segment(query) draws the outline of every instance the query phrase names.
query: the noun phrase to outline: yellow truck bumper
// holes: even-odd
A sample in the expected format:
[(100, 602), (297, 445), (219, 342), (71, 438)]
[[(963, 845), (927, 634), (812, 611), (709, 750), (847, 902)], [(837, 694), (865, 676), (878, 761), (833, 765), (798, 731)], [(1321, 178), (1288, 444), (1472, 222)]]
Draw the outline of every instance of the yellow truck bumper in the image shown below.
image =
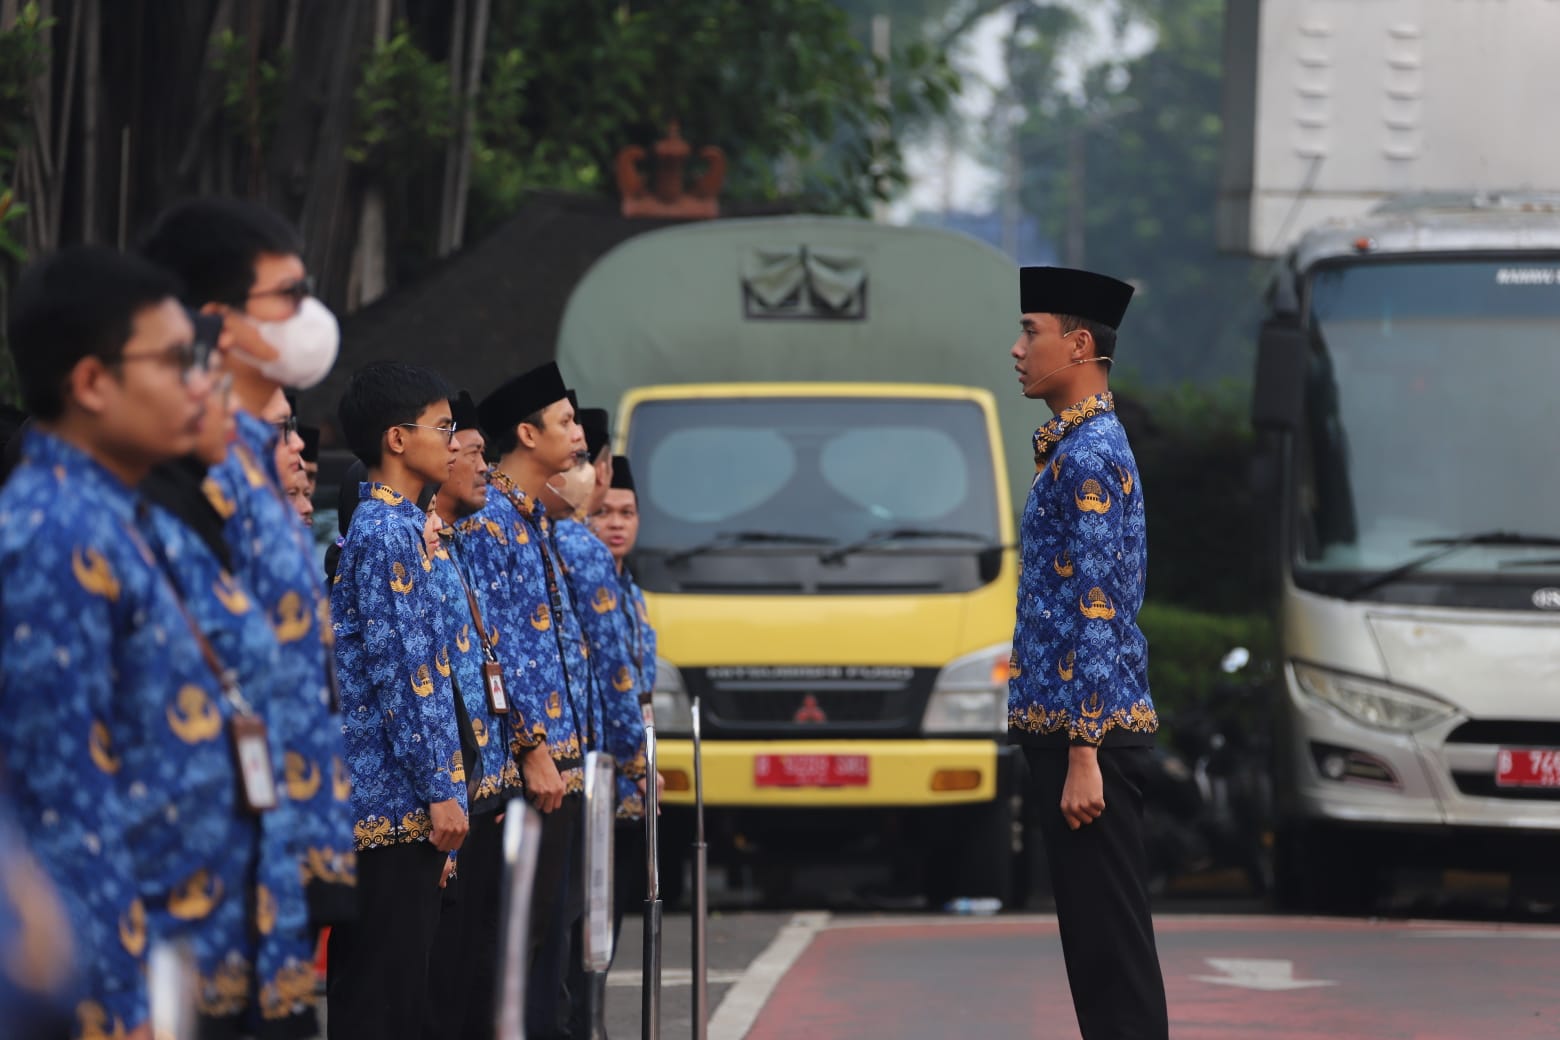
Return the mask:
[[(746, 807), (910, 807), (980, 803), (993, 800), (998, 790), (998, 742), (991, 740), (817, 741), (703, 741), (704, 800), (707, 806)], [(759, 755), (806, 756), (859, 756), (867, 760), (866, 783), (849, 786), (760, 786), (756, 777)], [(694, 804), (692, 741), (668, 739), (658, 741), (658, 768), (667, 781), (662, 801), (669, 805)]]

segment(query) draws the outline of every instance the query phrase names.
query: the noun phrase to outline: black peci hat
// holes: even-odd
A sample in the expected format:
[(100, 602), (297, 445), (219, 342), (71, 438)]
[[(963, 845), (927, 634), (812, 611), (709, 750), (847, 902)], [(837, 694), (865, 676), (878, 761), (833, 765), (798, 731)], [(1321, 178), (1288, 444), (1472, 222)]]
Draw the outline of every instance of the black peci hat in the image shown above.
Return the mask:
[(1020, 313), (1042, 313), (1073, 316), (1118, 329), (1134, 292), (1132, 285), (1111, 277), (1082, 270), (1054, 267), (1023, 267), (1020, 271)]
[(297, 432), (303, 443), (301, 458), (304, 462), (318, 463), (321, 438), (321, 430), (318, 426), (303, 425), (299, 424)]
[(568, 397), (568, 392), (556, 363), (548, 362), (506, 382), (484, 398), (479, 405), (480, 426), (491, 439), (511, 430), (528, 417)]
[(605, 409), (595, 408), (587, 408), (576, 411), (576, 419), (583, 428), (587, 453), (592, 461), (596, 460), (603, 448), (607, 445), (610, 438), (609, 430), (610, 424), (609, 414)]
[(616, 454), (612, 458), (612, 477), (610, 487), (614, 489), (631, 491), (638, 495), (628, 457)]
[(456, 396), (449, 399), (453, 421), (458, 431), (469, 430), (480, 430), (482, 424), (478, 407), (468, 390), (461, 389)]

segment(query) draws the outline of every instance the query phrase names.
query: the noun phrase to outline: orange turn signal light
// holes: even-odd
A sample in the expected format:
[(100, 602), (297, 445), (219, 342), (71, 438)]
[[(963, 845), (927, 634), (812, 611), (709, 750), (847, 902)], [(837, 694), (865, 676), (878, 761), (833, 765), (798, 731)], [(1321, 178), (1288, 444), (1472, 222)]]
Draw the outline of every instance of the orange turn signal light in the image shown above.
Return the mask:
[(979, 789), (983, 775), (980, 770), (966, 769), (968, 770), (939, 770), (934, 773), (931, 782), (931, 790), (939, 792), (946, 791), (963, 791)]
[(661, 771), (664, 782), (664, 790), (669, 791), (685, 792), (691, 790), (691, 784), (689, 776), (685, 771), (678, 769), (666, 769)]

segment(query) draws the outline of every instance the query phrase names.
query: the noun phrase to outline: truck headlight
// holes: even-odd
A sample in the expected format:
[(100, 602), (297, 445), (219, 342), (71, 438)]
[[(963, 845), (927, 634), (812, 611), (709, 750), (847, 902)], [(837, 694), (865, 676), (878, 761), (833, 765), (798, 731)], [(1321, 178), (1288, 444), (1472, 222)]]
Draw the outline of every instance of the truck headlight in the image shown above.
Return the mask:
[(923, 717), (922, 732), (930, 734), (950, 733), (1001, 734), (1007, 733), (1008, 674), (1012, 643), (1002, 643), (968, 654), (950, 663), (939, 674)]
[(1379, 681), (1335, 671), (1296, 661), (1292, 665), (1297, 685), (1301, 692), (1324, 703), (1365, 726), (1395, 732), (1414, 732), (1457, 714), (1454, 707), (1429, 695)]
[(669, 662), (658, 656), (656, 662), (656, 679), (652, 694), (655, 729), (660, 737), (692, 737), (691, 705), (683, 680), (677, 668)]

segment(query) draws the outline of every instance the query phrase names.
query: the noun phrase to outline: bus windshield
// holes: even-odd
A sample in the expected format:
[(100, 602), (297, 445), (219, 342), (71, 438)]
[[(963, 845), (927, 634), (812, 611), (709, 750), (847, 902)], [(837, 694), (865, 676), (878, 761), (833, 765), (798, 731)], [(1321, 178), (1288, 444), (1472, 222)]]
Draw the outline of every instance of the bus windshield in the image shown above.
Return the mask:
[[(1542, 427), (1560, 384), (1560, 256), (1539, 257), (1343, 262), (1316, 269), (1309, 282), (1309, 326), (1311, 346), (1303, 425), (1297, 441), (1298, 490), (1294, 545), (1297, 573), (1381, 574), (1426, 554), (1439, 541), (1484, 532), (1560, 533), (1560, 452)], [(1506, 544), (1474, 544), (1426, 562), (1424, 576), (1438, 581), (1480, 576), (1529, 577), (1560, 572), (1560, 550), (1513, 541)]]

